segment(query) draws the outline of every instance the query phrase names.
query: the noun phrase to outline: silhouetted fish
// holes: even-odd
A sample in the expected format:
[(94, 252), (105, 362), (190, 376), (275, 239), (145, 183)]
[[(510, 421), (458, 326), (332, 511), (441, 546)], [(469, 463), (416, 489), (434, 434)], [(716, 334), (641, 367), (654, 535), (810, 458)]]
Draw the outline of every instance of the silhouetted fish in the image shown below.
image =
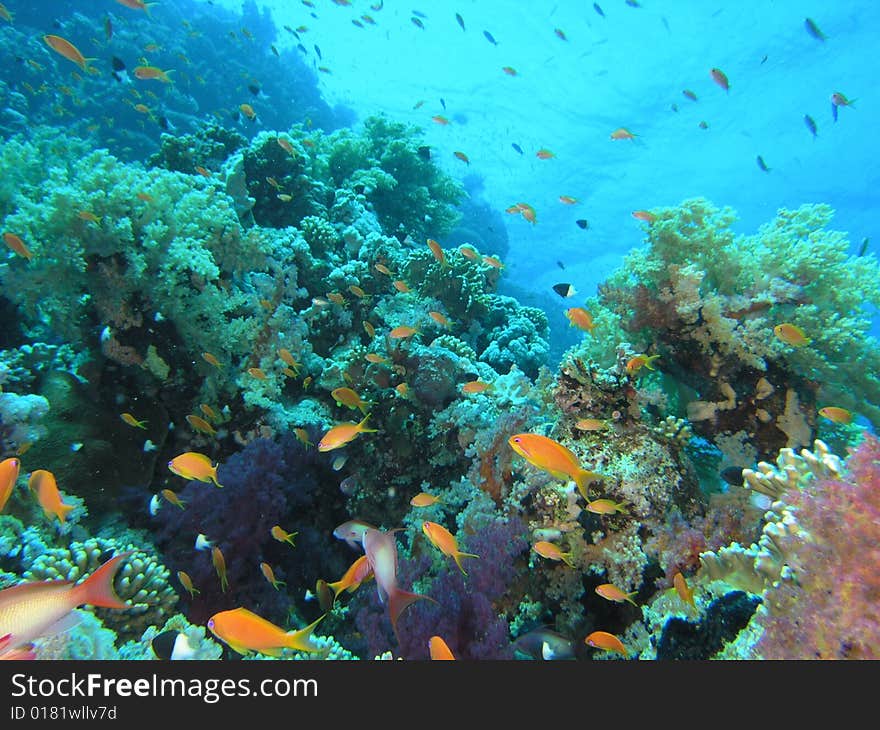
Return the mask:
[(516, 143), (512, 143), (512, 148), (517, 152), (522, 155), (523, 151), (521, 147)]
[(870, 238), (868, 237), (864, 237), (859, 249), (857, 256), (862, 257), (866, 252), (869, 244)]
[(488, 31), (484, 30), (483, 33), (487, 40), (494, 45), (498, 45), (492, 34)]
[(322, 60), (322, 54), (320, 49), (318, 45), (316, 44), (315, 43), (314, 48), (319, 59), (320, 60)]
[(427, 161), (431, 159), (431, 154), (429, 146), (420, 146), (417, 151), (420, 158)]
[(458, 13), (456, 13), (455, 16), (458, 23), (462, 29), (462, 30), (466, 30), (464, 21), (462, 16)]
[(576, 292), (575, 288), (572, 284), (568, 283), (561, 283), (553, 285), (552, 289), (561, 297), (566, 298), (573, 296)]
[(769, 172), (770, 168), (766, 164), (761, 155), (756, 156), (756, 162), (758, 166), (761, 170), (765, 172)]
[(743, 469), (742, 467), (729, 467), (722, 470), (720, 474), (724, 481), (733, 486), (743, 486), (743, 479), (742, 475)]
[(589, 223), (587, 219), (579, 219), (575, 221), (577, 222), (576, 223), (580, 228), (585, 230), (589, 228)]
[(603, 17), (604, 19), (605, 15), (601, 7), (596, 3), (594, 3), (593, 6), (594, 10), (602, 17)]
[(814, 138), (817, 136), (817, 127), (816, 123), (810, 115), (804, 115), (804, 122)]
[(446, 109), (446, 105), (445, 101), (441, 96), (440, 101), (440, 102), (444, 110)]

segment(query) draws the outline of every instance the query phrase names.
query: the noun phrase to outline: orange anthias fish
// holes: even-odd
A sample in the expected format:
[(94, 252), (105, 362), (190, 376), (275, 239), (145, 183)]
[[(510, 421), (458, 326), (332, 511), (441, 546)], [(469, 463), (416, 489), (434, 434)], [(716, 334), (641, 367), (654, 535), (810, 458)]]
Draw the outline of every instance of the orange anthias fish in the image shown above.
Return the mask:
[(404, 610), (415, 601), (423, 599), (437, 603), (430, 597), (406, 591), (400, 588), (397, 581), (397, 549), (394, 531), (382, 531), (368, 527), (363, 533), (362, 542), (367, 559), (375, 577), (380, 601), (388, 605), (389, 615), (394, 633), (397, 637), (397, 621)]
[(218, 369), (222, 367), (216, 357), (212, 354), (208, 352), (203, 352), (201, 355), (204, 360)]
[(641, 354), (629, 359), (626, 364), (625, 369), (628, 374), (635, 374), (639, 372), (643, 366), (650, 370), (655, 370), (651, 363), (661, 356), (658, 354), (650, 356), (643, 354)]
[(570, 326), (575, 326), (583, 330), (591, 333), (595, 326), (591, 315), (586, 309), (579, 307), (573, 307), (565, 310), (565, 316), (570, 320)]
[(562, 561), (571, 568), (575, 567), (572, 561), (572, 555), (571, 551), (567, 552), (563, 552), (558, 545), (548, 541), (538, 541), (531, 546), (535, 552), (541, 556), (548, 559), (558, 561)]
[(134, 417), (131, 413), (125, 412), (120, 415), (121, 420), (130, 426), (146, 430), (146, 425), (147, 421), (143, 420), (139, 420)]
[(831, 421), (838, 424), (848, 424), (852, 422), (853, 418), (853, 414), (848, 410), (843, 408), (832, 406), (827, 406), (818, 410), (818, 414)]
[(398, 292), (403, 293), (407, 293), (411, 291), (410, 287), (402, 280), (396, 280), (392, 282), (394, 287)]
[(431, 318), (436, 322), (447, 329), (451, 326), (449, 321), (442, 313), (435, 311), (429, 311), (428, 313)]
[(441, 115), (436, 115), (431, 117), (432, 121), (443, 126), (449, 125), (449, 119)]
[(590, 512), (597, 514), (604, 515), (617, 513), (626, 514), (625, 502), (616, 503), (609, 499), (597, 499), (592, 501), (588, 500), (585, 509)]
[(656, 216), (645, 210), (636, 210), (632, 212), (632, 216), (637, 219), (648, 223), (652, 223), (656, 220)]
[(521, 433), (511, 437), (508, 442), (513, 450), (533, 465), (547, 472), (559, 479), (570, 479), (575, 482), (581, 494), (589, 501), (587, 494), (588, 485), (592, 482), (603, 478), (600, 474), (582, 468), (573, 452), (554, 440), (539, 434), (531, 433)]
[(566, 205), (573, 205), (577, 203), (578, 199), (571, 196), (565, 195), (559, 195), (559, 201)]
[(543, 160), (549, 159), (555, 157), (555, 154), (551, 151), (545, 148), (540, 148), (536, 153), (536, 157)]
[(13, 19), (13, 14), (0, 2), (0, 17), (8, 22), (12, 23)]
[(21, 463), (19, 459), (13, 457), (5, 459), (0, 463), (0, 513), (2, 513), (12, 493), (19, 475)]
[(172, 490), (167, 488), (160, 491), (162, 495), (167, 501), (181, 509), (185, 509), (185, 504), (176, 493)]
[(454, 151), (454, 156), (461, 161), (462, 161), (469, 165), (469, 159), (467, 155), (463, 152), (459, 151)]
[(40, 505), (48, 518), (55, 516), (63, 525), (66, 521), (66, 515), (76, 507), (63, 502), (53, 473), (46, 470), (36, 470), (30, 475), (28, 487), (35, 494)]
[(265, 562), (260, 562), (260, 568), (267, 581), (278, 591), (280, 585), (286, 585), (286, 583), (277, 579), (271, 566)]
[(446, 642), (439, 636), (434, 635), (429, 640), (429, 654), (431, 660), (455, 660), (455, 657)]
[(242, 114), (252, 121), (256, 119), (257, 115), (256, 112), (250, 104), (246, 103), (243, 103), (238, 107)]
[(148, 3), (143, 0), (116, 0), (116, 2), (128, 8), (138, 10), (143, 10), (149, 14), (149, 7), (158, 3), (152, 2)]
[(812, 339), (807, 336), (803, 329), (791, 323), (782, 323), (774, 327), (773, 332), (779, 340), (788, 345), (796, 347), (802, 347), (810, 344)]
[(363, 555), (353, 562), (340, 579), (327, 585), (334, 595), (334, 601), (343, 590), (352, 593), (365, 581), (372, 575), (372, 569), (369, 563), (367, 556)]
[(327, 431), (318, 443), (318, 450), (323, 452), (339, 448), (350, 442), (361, 433), (365, 433), (378, 432), (378, 430), (367, 428), (366, 424), (369, 414), (363, 420), (358, 423), (345, 422), (338, 424)]
[(91, 72), (88, 61), (93, 60), (85, 58), (76, 46), (60, 36), (48, 34), (43, 36), (43, 40), (56, 52), (78, 65), (82, 70)]
[(167, 75), (173, 71), (166, 71), (154, 66), (138, 66), (133, 69), (134, 76), (141, 80), (158, 80), (163, 83), (171, 83), (171, 78)]
[(591, 647), (614, 651), (622, 654), (628, 658), (628, 653), (625, 647), (622, 643), (615, 635), (602, 631), (594, 631), (584, 639), (584, 643)]
[(603, 421), (597, 419), (587, 418), (580, 418), (575, 424), (575, 428), (582, 431), (597, 431), (607, 429), (607, 424)]
[[(483, 263), (487, 265), (500, 270), (504, 268), (503, 262), (495, 256), (488, 255), (484, 255), (482, 258)], [(523, 215), (525, 216), (525, 212)]]
[(612, 584), (608, 583), (597, 586), (595, 592), (600, 596), (610, 601), (617, 602), (629, 601), (634, 606), (638, 607), (633, 598), (638, 592), (625, 593), (624, 591)]
[(220, 548), (215, 546), (216, 547), (212, 547), (212, 563), (216, 571), (221, 583), (221, 590), (225, 593), (228, 587), (228, 583), (225, 558)]
[(9, 654), (21, 649), (50, 631), (56, 633), (70, 627), (63, 625), (71, 612), (79, 606), (84, 605), (117, 609), (129, 609), (129, 605), (121, 600), (114, 591), (113, 582), (123, 560), (130, 556), (133, 550), (115, 556), (102, 565), (83, 581), (76, 585), (66, 580), (23, 583), (0, 591), (0, 637), (11, 636), (0, 648), (0, 659), (12, 658)]
[(366, 407), (372, 403), (363, 400), (356, 391), (350, 388), (344, 387), (331, 390), (331, 395), (337, 403), (352, 409), (360, 409), (362, 413), (367, 414)]
[(716, 83), (727, 92), (729, 92), (729, 82), (727, 77), (724, 72), (717, 68), (712, 68), (710, 71), (710, 75), (713, 80)]
[(427, 507), (438, 503), (442, 503), (442, 499), (434, 495), (425, 492), (421, 492), (414, 496), (410, 501), (411, 506), (418, 507)]
[(291, 533), (286, 531), (278, 525), (276, 525), (271, 528), (270, 533), (274, 539), (280, 542), (286, 542), (295, 548), (294, 538), (299, 532), (295, 532)]
[(676, 592), (683, 602), (689, 603), (695, 609), (694, 594), (694, 590), (688, 586), (683, 574), (679, 571), (673, 576), (673, 585)]
[(612, 140), (630, 140), (634, 139), (637, 135), (636, 135), (626, 128), (622, 127), (615, 130), (609, 135)]
[(245, 608), (239, 608), (214, 614), (207, 622), (208, 629), (218, 638), (238, 653), (243, 655), (249, 652), (257, 652), (276, 657), (280, 656), (284, 648), (308, 652), (321, 652), (311, 644), (311, 636), (324, 615), (303, 629), (295, 631), (286, 631)]
[(212, 425), (199, 416), (192, 414), (186, 416), (186, 419), (192, 428), (198, 432), (213, 436), (216, 432)]
[(207, 482), (212, 481), (219, 489), (223, 486), (217, 481), (217, 465), (212, 465), (211, 460), (205, 455), (195, 452), (185, 452), (168, 462), (169, 471), (186, 479)]
[(434, 257), (441, 265), (446, 266), (447, 262), (442, 248), (436, 240), (429, 238), (427, 240), (427, 244)]
[(186, 572), (181, 570), (177, 572), (177, 577), (184, 589), (188, 591), (193, 599), (200, 591), (196, 588), (195, 588), (191, 578)]
[(390, 337), (394, 339), (405, 339), (414, 336), (415, 334), (419, 334), (419, 329), (410, 326), (402, 325), (392, 329), (389, 334)]
[(482, 393), (493, 388), (493, 384), (478, 380), (465, 383), (462, 387), (462, 392), (468, 394)]
[[(471, 260), (475, 261), (479, 260), (480, 256), (479, 252), (475, 249), (469, 245), (464, 245), (459, 247), (459, 251), (462, 255)], [(519, 212), (518, 208), (515, 212)]]
[(29, 250), (20, 237), (13, 233), (4, 231), (3, 236), (4, 241), (9, 248), (19, 255), (29, 260), (33, 259), (33, 253)]
[(453, 558), (463, 574), (468, 575), (461, 563), (461, 557), (479, 558), (480, 556), (459, 551), (456, 538), (443, 526), (435, 522), (425, 521), (422, 526), (423, 531), (431, 543), (441, 551), (445, 555)]

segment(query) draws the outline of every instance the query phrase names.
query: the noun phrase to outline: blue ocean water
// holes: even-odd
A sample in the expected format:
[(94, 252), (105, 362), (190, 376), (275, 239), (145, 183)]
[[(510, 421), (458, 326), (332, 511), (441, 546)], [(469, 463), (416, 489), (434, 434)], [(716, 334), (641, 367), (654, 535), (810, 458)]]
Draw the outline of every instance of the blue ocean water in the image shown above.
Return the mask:
[[(547, 292), (557, 281), (569, 281), (587, 296), (619, 265), (624, 253), (641, 244), (641, 232), (630, 211), (680, 202), (699, 195), (738, 212), (737, 233), (752, 234), (781, 208), (824, 202), (837, 211), (831, 227), (847, 232), (854, 253), (867, 236), (876, 244), (877, 167), (870, 163), (875, 102), (860, 90), (872, 85), (872, 65), (863, 57), (880, 25), (880, 7), (864, 2), (643, 2), (636, 8), (623, 1), (597, 3), (602, 15), (588, 2), (509, 3), (490, 0), (425, 4), (388, 2), (376, 16), (377, 26), (360, 28), (350, 22), (368, 9), (363, 1), (344, 8), (325, 2), (314, 10), (294, 2), (263, 2), (279, 25), (309, 26), (302, 39), (311, 65), (329, 67), (333, 73), (318, 75), (325, 99), (348, 106), (361, 118), (379, 112), (423, 127), (444, 168), (461, 180), (473, 175), (480, 195), (499, 211), (523, 199), (538, 209), (538, 226), (519, 219), (505, 221), (511, 247), (506, 279), (528, 303), (563, 311)], [(830, 98), (836, 90), (859, 100), (834, 123)], [(727, 94), (709, 76), (712, 67), (722, 68), (731, 82)], [(609, 132), (624, 126), (638, 135), (635, 141), (610, 141)], [(820, 41), (805, 28), (805, 18), (812, 18), (827, 38)], [(543, 147), (555, 152), (553, 160), (537, 160), (534, 152)], [(436, 113), (454, 120), (441, 128), (429, 120)], [(559, 204), (559, 195), (573, 196), (581, 202), (571, 207)], [(804, 120), (806, 114), (816, 121), (817, 133), (814, 138)], [(459, 149), (471, 159), (466, 167), (452, 156)], [(413, 25), (414, 10), (424, 13), (423, 28)], [(580, 217), (590, 221), (587, 232), (573, 224)], [(771, 171), (763, 172), (755, 161), (760, 154)], [(681, 94), (686, 88), (696, 93), (696, 103)], [(515, 78), (502, 72), (504, 65), (516, 69)], [(319, 44), (323, 59), (317, 59), (313, 44)]]
[[(827, 565), (846, 566), (848, 586), (869, 584), (845, 551), (876, 532), (876, 442), (861, 431), (876, 423), (880, 385), (869, 363), (859, 312), (822, 311), (829, 331), (773, 330), (764, 315), (797, 318), (813, 280), (756, 277), (752, 292), (697, 292), (677, 272), (620, 274), (628, 253), (664, 243), (644, 219), (652, 209), (670, 226), (682, 201), (699, 197), (736, 211), (735, 233), (752, 236), (783, 208), (828, 204), (856, 271), (876, 271), (878, 179), (873, 66), (865, 60), (880, 27), (880, 7), (871, 2), (551, 2), (347, 0), (106, 0), (9, 2), (0, 4), (0, 214), (0, 459), (0, 608), (8, 586), (96, 575), (114, 551), (127, 586), (150, 606), (132, 619), (108, 598), (67, 634), (11, 624), (0, 610), (0, 659), (18, 651), (44, 658), (227, 657), (243, 648), (234, 631), (265, 618), (276, 624), (252, 652), (304, 651), (277, 627), (327, 630), (318, 651), (331, 658), (427, 657), (440, 633), (460, 658), (707, 658), (802, 657), (797, 615), (808, 616), (809, 656), (876, 657), (876, 631), (857, 595), (847, 604), (848, 641), (826, 648), (822, 628), (838, 608), (825, 602)], [(422, 244), (448, 203), (441, 184), (419, 199), (433, 171), (426, 161), (462, 185), (464, 220), (428, 252)], [(378, 551), (394, 557), (377, 593), (370, 581)], [(803, 532), (780, 527), (785, 499), (803, 519)], [(849, 533), (827, 553), (817, 549), (841, 534), (827, 526), (843, 513)], [(780, 613), (755, 629), (756, 604), (773, 600)], [(389, 193), (379, 182), (390, 169), (402, 182)], [(824, 306), (848, 298), (810, 290)], [(840, 460), (861, 444), (850, 474)], [(375, 130), (380, 115), (400, 139)]]

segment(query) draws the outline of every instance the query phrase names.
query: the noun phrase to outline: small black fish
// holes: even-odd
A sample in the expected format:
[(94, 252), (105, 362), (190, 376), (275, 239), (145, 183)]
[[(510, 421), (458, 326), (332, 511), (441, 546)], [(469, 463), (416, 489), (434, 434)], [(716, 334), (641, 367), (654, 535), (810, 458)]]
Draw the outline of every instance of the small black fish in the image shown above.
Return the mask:
[(126, 67), (124, 62), (116, 56), (113, 56), (111, 61), (113, 70), (117, 72), (125, 70)]
[(151, 641), (151, 647), (156, 657), (161, 660), (184, 660), (193, 659), (195, 655), (195, 651), (184, 633), (173, 630), (169, 630), (156, 635)]
[(859, 249), (857, 256), (862, 257), (866, 252), (868, 248), (870, 239), (869, 237), (864, 237)]
[(565, 268), (565, 266), (561, 261), (557, 260), (557, 262), (556, 262), (559, 267), (564, 270)]
[(364, 184), (357, 184), (354, 186), (354, 190), (356, 194), (360, 195), (364, 194), (366, 188)]
[(724, 481), (733, 486), (742, 486), (743, 484), (742, 467), (728, 467), (721, 471), (720, 475)]
[(580, 228), (585, 230), (589, 228), (589, 223), (587, 219), (579, 219), (575, 221), (577, 222), (576, 223)]
[(817, 133), (817, 127), (816, 123), (810, 115), (804, 115), (804, 121), (807, 127), (815, 140)]
[(465, 29), (466, 30), (464, 21), (462, 16), (458, 13), (456, 13), (455, 16), (458, 23), (464, 32)]
[(160, 115), (157, 120), (158, 125), (165, 131), (169, 131), (170, 127), (170, 124), (168, 120), (164, 115)]
[(315, 43), (314, 48), (319, 59), (320, 60), (322, 60), (322, 54), (320, 49), (318, 45), (316, 44)]
[(420, 146), (417, 150), (419, 157), (424, 160), (427, 161), (431, 159), (431, 152), (429, 146)]
[(260, 95), (261, 90), (259, 85), (257, 84), (249, 84), (248, 89), (253, 95), (258, 96)]
[(516, 143), (512, 143), (511, 145), (513, 149), (517, 152), (522, 155), (523, 151), (521, 147)]
[(767, 61), (768, 57), (768, 55), (764, 55), (760, 63), (763, 64)]
[(600, 6), (596, 3), (594, 3), (593, 6), (594, 10), (602, 17), (604, 18), (605, 16), (604, 12)]
[(411, 17), (411, 22), (419, 28), (424, 29), (424, 25), (422, 21), (417, 17)]
[(818, 26), (811, 18), (807, 17), (804, 21), (805, 28), (810, 35), (818, 40), (824, 42), (827, 37)]
[(552, 289), (563, 298), (567, 298), (572, 296), (577, 293), (573, 285), (566, 283), (561, 283), (553, 285)]
[(440, 102), (444, 110), (446, 110), (446, 105), (445, 101), (441, 96), (440, 101)]
[(758, 166), (761, 170), (765, 172), (769, 172), (770, 168), (766, 164), (761, 155), (756, 156), (756, 162)]
[(484, 29), (483, 34), (487, 40), (494, 45), (497, 45), (497, 42), (489, 31), (485, 30)]

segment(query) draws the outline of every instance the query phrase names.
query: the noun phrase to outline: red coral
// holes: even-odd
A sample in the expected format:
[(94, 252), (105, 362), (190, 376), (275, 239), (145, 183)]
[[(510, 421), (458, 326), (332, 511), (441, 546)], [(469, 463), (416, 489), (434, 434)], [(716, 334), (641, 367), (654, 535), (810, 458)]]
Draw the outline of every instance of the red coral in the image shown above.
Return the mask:
[(804, 533), (778, 540), (796, 579), (784, 580), (764, 594), (767, 613), (762, 620), (765, 631), (757, 647), (762, 656), (771, 659), (880, 659), (880, 504), (880, 440), (867, 433), (862, 444), (850, 454), (844, 479), (813, 481), (785, 497)]

